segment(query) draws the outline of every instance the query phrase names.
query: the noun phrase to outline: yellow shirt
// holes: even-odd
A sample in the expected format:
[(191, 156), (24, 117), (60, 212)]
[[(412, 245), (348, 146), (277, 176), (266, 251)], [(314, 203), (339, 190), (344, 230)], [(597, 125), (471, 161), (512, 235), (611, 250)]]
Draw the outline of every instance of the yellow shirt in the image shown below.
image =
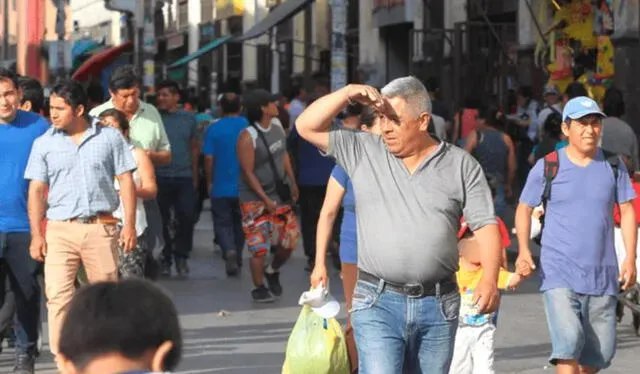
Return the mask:
[[(477, 308), (473, 303), (473, 293), (483, 274), (483, 269), (471, 270), (466, 270), (461, 267), (456, 274), (459, 290), (461, 294), (461, 304), (459, 316), (459, 325), (478, 326), (493, 322), (495, 317), (495, 313), (483, 314), (478, 313)], [(499, 272), (498, 285), (498, 289), (507, 289), (511, 278), (514, 274), (501, 267)]]

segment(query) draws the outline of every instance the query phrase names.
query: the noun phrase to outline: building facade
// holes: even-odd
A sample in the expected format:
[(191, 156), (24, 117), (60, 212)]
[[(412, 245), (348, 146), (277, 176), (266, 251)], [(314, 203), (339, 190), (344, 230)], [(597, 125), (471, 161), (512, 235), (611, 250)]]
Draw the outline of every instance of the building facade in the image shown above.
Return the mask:
[(88, 0), (70, 0), (70, 8), (73, 21), (74, 31), (74, 39), (86, 37), (97, 40), (104, 40), (105, 44), (114, 46), (122, 43), (127, 37), (123, 20), (123, 15), (117, 12), (106, 9), (104, 1)]
[[(55, 42), (61, 39), (68, 40), (71, 36), (72, 22), (70, 18), (70, 9), (68, 3), (49, 0), (45, 1), (39, 0), (0, 0), (0, 39), (3, 43), (0, 47), (0, 63), (3, 67), (15, 69), (18, 73), (36, 78), (47, 84), (52, 72), (48, 63), (56, 56), (49, 56), (50, 48), (48, 42)], [(58, 6), (62, 6), (64, 12), (63, 25), (59, 22)], [(63, 35), (58, 35), (58, 30)]]

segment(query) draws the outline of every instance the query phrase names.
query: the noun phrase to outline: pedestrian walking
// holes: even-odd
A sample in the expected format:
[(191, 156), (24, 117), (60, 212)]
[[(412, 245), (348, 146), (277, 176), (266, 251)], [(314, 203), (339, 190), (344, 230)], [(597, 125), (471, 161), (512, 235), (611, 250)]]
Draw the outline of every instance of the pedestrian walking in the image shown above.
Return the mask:
[[(125, 252), (122, 246), (118, 246), (119, 261), (118, 274), (121, 279), (136, 277), (140, 278), (144, 277), (147, 262), (148, 251), (143, 247), (146, 243), (145, 237), (147, 226), (146, 213), (144, 209), (143, 201), (156, 198), (157, 186), (153, 164), (144, 150), (129, 144), (129, 149), (136, 162), (136, 169), (133, 173), (133, 178), (136, 185), (136, 218), (135, 222), (137, 241), (136, 247), (131, 252)], [(100, 114), (99, 120), (103, 125), (111, 127), (119, 131), (128, 142), (130, 128), (129, 123), (124, 114), (116, 109), (109, 109)], [(121, 197), (120, 202), (113, 216), (120, 220), (119, 226), (123, 227), (125, 223), (124, 204)], [(114, 184), (117, 191), (121, 190), (117, 179)]]
[[(162, 261), (161, 275), (170, 276), (172, 263), (175, 259), (176, 272), (180, 276), (185, 276), (190, 272), (187, 261), (193, 246), (193, 234), (196, 216), (198, 181), (198, 160), (200, 152), (200, 147), (197, 132), (197, 122), (193, 113), (179, 109), (180, 91), (178, 84), (174, 81), (166, 81), (160, 83), (157, 88), (157, 103), (172, 149), (171, 163), (156, 167), (158, 190), (158, 202), (162, 216), (164, 245)], [(171, 224), (175, 224), (175, 232), (171, 236), (170, 229)], [(172, 211), (176, 221), (171, 220)]]
[[(30, 230), (27, 212), (27, 194), (28, 182), (23, 176), (34, 141), (49, 129), (47, 121), (38, 114), (20, 110), (21, 89), (16, 74), (8, 70), (0, 69), (0, 150), (0, 175), (0, 192), (0, 256), (4, 262), (5, 272), (0, 273), (0, 278), (8, 277), (11, 294), (5, 294), (2, 310), (2, 334), (11, 326), (11, 320), (15, 314), (16, 351), (14, 373), (33, 373), (37, 348), (40, 319), (40, 304), (41, 292), (37, 277), (40, 265), (29, 256)], [(0, 293), (5, 291), (4, 283)]]
[[(172, 157), (170, 144), (160, 114), (154, 106), (140, 99), (142, 83), (140, 75), (132, 65), (124, 65), (115, 69), (111, 75), (108, 84), (110, 96), (110, 100), (92, 109), (89, 113), (92, 117), (97, 117), (107, 109), (117, 109), (125, 114), (130, 124), (130, 131), (129, 136), (131, 144), (146, 151), (149, 157), (155, 166), (166, 165), (170, 163)], [(150, 260), (145, 268), (148, 277), (154, 278), (157, 272), (157, 263), (154, 259), (158, 258), (164, 248), (163, 225), (159, 207), (156, 199), (144, 200), (147, 223), (147, 233), (144, 238), (147, 242), (144, 246), (152, 256), (146, 257)]]
[(227, 275), (232, 276), (236, 275), (242, 265), (242, 252), (245, 242), (245, 238), (242, 226), (242, 215), (240, 208), (238, 184), (240, 176), (240, 165), (238, 159), (237, 146), (240, 135), (249, 125), (247, 119), (240, 114), (242, 107), (240, 97), (234, 93), (225, 93), (219, 101), (222, 117), (211, 126), (205, 136), (203, 150), (205, 157), (205, 170), (210, 199), (214, 230), (216, 241), (220, 246), (225, 265)]
[[(253, 301), (261, 303), (271, 302), (283, 292), (279, 277), (279, 270), (286, 262), (297, 245), (300, 233), (296, 215), (292, 205), (298, 198), (298, 192), (290, 159), (286, 150), (286, 137), (284, 129), (272, 121), (277, 117), (278, 111), (276, 102), (279, 98), (262, 89), (258, 89), (248, 93), (244, 101), (247, 116), (250, 126), (242, 132), (238, 140), (237, 151), (242, 174), (239, 184), (239, 195), (241, 206), (243, 228), (251, 257), (251, 266), (252, 278), (255, 288), (252, 292)], [(265, 259), (272, 252), (273, 260), (269, 262)]]
[[(114, 187), (114, 178), (118, 180), (125, 211), (125, 223), (118, 238), (126, 253), (136, 247), (135, 217), (136, 207), (135, 185), (132, 174), (136, 164), (125, 140), (117, 130), (100, 125), (97, 120), (92, 122), (85, 112), (87, 97), (81, 85), (75, 82), (64, 82), (54, 87), (50, 96), (51, 128), (34, 142), (24, 176), (29, 182), (29, 216), (31, 231), (30, 254), (35, 259), (45, 263), (45, 280), (49, 322), (49, 343), (52, 354), (57, 354), (59, 332), (66, 310), (75, 290), (76, 275), (82, 262), (90, 282), (117, 280), (118, 262), (117, 246), (118, 240), (117, 218), (112, 215), (119, 205), (118, 194)], [(40, 226), (45, 213), (48, 220), (45, 240)], [(48, 187), (49, 193), (45, 202), (44, 193)]]
[[(598, 147), (602, 129), (603, 114), (595, 101), (583, 96), (569, 100), (563, 110), (562, 132), (567, 136), (569, 144), (563, 149), (553, 152), (537, 162), (529, 174), (516, 211), (516, 229), (519, 247), (519, 254), (516, 265), (519, 274), (529, 276), (534, 268), (529, 242), (532, 210), (542, 204), (544, 211), (540, 261), (543, 296), (552, 346), (552, 351), (549, 359), (559, 373), (594, 373), (608, 367), (614, 356), (616, 344), (616, 300), (621, 285), (624, 290), (636, 283), (636, 258), (637, 224), (632, 200), (636, 197), (625, 166), (618, 156), (607, 154)], [(619, 273), (614, 244), (614, 226), (612, 213), (615, 203), (620, 207), (620, 223), (627, 255)]]
[[(465, 151), (428, 136), (431, 108), (429, 96), (423, 84), (413, 76), (393, 80), (379, 92), (373, 87), (362, 85), (350, 85), (316, 100), (298, 119), (296, 125), (299, 135), (330, 155), (349, 175), (355, 192), (358, 239), (358, 279), (353, 294), (351, 316), (358, 352), (360, 373), (400, 373), (405, 372), (448, 373), (452, 357), (460, 300), (455, 278), (458, 267), (458, 255), (456, 235), (463, 213), (481, 248), (483, 273), (473, 297), (480, 313), (493, 312), (498, 305), (497, 278), (501, 259), (500, 236), (494, 214), (490, 191), (480, 165)], [(378, 114), (382, 136), (332, 126), (333, 118), (350, 103), (354, 101), (373, 108)]]

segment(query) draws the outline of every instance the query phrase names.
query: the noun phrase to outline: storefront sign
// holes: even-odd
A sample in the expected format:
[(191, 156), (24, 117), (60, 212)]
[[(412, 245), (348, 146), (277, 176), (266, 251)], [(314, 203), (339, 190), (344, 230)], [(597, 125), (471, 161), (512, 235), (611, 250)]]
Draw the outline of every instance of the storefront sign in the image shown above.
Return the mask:
[(233, 16), (240, 16), (244, 14), (244, 0), (216, 0), (216, 19), (225, 19), (229, 18)]

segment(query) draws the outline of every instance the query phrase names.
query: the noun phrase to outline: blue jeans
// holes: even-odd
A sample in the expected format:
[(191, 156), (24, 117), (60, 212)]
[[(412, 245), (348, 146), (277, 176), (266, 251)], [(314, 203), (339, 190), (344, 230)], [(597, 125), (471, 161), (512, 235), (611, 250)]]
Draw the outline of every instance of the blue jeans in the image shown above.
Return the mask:
[(5, 261), (11, 287), (15, 298), (16, 314), (15, 321), (16, 345), (17, 352), (23, 354), (34, 354), (37, 346), (40, 319), (40, 306), (41, 292), (37, 277), (41, 265), (30, 257), (29, 247), (31, 239), (30, 234), (26, 232), (16, 232), (14, 233), (0, 233), (0, 257)]
[(606, 369), (610, 364), (615, 354), (616, 346), (616, 308), (617, 298), (613, 296), (591, 296), (576, 293), (569, 289), (560, 288), (544, 291), (544, 303), (552, 345), (552, 353), (549, 360), (552, 364), (556, 364), (558, 360), (573, 360), (578, 361), (580, 365), (602, 369)]
[(214, 230), (216, 241), (221, 248), (224, 259), (229, 251), (236, 251), (238, 264), (239, 266), (242, 261), (242, 252), (245, 242), (245, 237), (242, 226), (242, 214), (240, 210), (239, 198), (223, 197), (218, 198), (210, 198)]
[(354, 330), (359, 359), (359, 374), (370, 374), (406, 373), (413, 374), (448, 374), (453, 354), (455, 334), (457, 329), (460, 303), (460, 296), (458, 292), (420, 298), (413, 298), (397, 293), (385, 290), (383, 280), (377, 285), (358, 279), (352, 299), (351, 320)]
[[(195, 221), (195, 213), (197, 202), (197, 195), (194, 187), (192, 178), (180, 178), (158, 177), (157, 180), (158, 190), (157, 201), (159, 206), (163, 224), (163, 235), (165, 244), (163, 252), (163, 262), (170, 265), (173, 257), (178, 258), (188, 258), (193, 246), (193, 237)], [(169, 234), (169, 226), (171, 223), (171, 212), (172, 208), (174, 212), (176, 224), (174, 238)]]

